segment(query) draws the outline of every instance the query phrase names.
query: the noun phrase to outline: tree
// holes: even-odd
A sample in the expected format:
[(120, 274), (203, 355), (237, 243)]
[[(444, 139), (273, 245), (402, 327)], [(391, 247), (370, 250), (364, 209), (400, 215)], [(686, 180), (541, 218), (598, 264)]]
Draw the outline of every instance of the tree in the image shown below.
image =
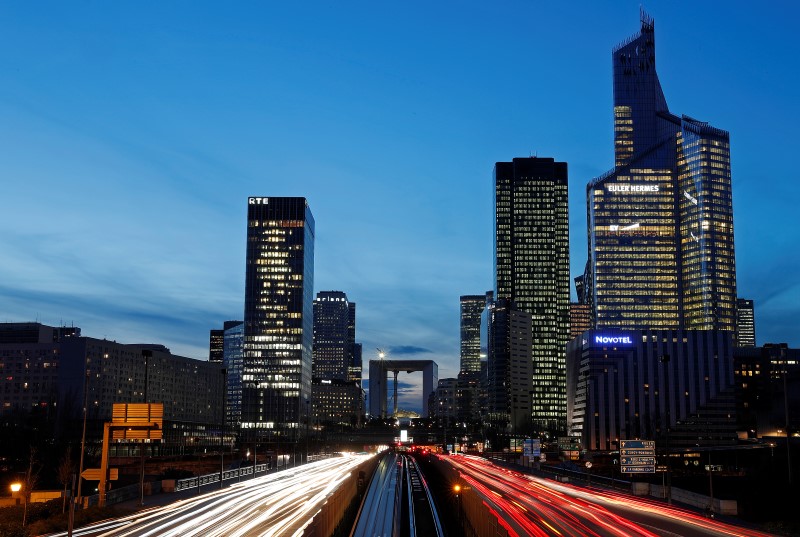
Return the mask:
[(64, 513), (66, 508), (67, 488), (71, 482), (74, 471), (74, 464), (71, 457), (71, 449), (68, 447), (60, 460), (57, 470), (57, 475), (59, 483), (63, 485), (63, 492), (62, 513)]
[(38, 481), (39, 467), (38, 469), (37, 449), (31, 445), (29, 453), (29, 460), (24, 483), (24, 503), (23, 520), (22, 524), (24, 528), (25, 524), (26, 526), (28, 505), (30, 501), (31, 493)]

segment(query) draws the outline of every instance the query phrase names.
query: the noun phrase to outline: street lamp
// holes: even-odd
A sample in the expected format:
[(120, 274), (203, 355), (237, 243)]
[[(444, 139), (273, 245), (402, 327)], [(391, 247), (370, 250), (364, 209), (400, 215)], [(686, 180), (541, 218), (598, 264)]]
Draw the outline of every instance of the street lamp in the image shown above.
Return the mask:
[(665, 412), (665, 420), (666, 424), (665, 437), (666, 488), (666, 493), (668, 504), (672, 504), (671, 489), (671, 467), (669, 459), (669, 437), (671, 421), (670, 420), (670, 400), (669, 377), (669, 368), (670, 356), (666, 354), (661, 357), (660, 361), (664, 364), (665, 394), (665, 403), (666, 407)]
[(223, 379), (222, 402), (221, 430), (220, 435), (220, 455), (221, 459), (220, 476), (220, 489), (222, 489), (224, 484), (224, 439), (226, 420), (226, 406), (227, 384), (227, 369), (222, 367), (221, 372)]
[(18, 482), (17, 482), (10, 484), (10, 489), (12, 493), (12, 497), (22, 489), (22, 484)]
[(306, 420), (305, 443), (305, 462), (308, 463), (309, 461), (309, 433), (310, 411), (310, 401), (307, 395), (305, 398), (306, 408)]

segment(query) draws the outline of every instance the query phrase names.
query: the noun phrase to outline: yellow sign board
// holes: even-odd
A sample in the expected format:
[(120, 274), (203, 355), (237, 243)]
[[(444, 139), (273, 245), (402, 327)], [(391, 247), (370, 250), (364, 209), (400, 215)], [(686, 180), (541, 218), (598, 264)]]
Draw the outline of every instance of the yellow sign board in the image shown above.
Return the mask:
[(162, 433), (163, 425), (163, 403), (119, 403), (113, 404), (112, 415), (112, 440), (160, 440), (164, 437)]
[[(102, 474), (102, 470), (99, 468), (90, 468), (84, 470), (81, 474), (82, 478), (88, 481), (100, 481)], [(118, 468), (110, 468), (109, 471), (109, 479), (113, 481), (118, 480)]]

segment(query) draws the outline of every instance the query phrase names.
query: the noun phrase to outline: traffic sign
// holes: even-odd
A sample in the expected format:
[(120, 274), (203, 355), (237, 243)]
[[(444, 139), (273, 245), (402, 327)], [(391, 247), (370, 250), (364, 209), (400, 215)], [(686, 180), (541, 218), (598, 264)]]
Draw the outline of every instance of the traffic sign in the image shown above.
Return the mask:
[(626, 465), (653, 465), (657, 463), (655, 457), (636, 456), (634, 457), (621, 457), (621, 464)]
[(631, 466), (621, 465), (621, 473), (655, 473), (655, 465), (643, 466)]
[(655, 448), (655, 441), (645, 440), (620, 440), (620, 465), (622, 473), (655, 473), (656, 469)]
[(631, 448), (638, 449), (655, 449), (655, 441), (641, 440), (621, 440), (620, 445), (621, 449)]

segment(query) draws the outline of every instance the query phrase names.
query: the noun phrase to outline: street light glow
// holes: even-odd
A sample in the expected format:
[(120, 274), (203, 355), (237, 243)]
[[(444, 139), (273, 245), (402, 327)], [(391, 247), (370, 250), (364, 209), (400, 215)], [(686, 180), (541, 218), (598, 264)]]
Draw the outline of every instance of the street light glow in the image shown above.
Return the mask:
[(19, 492), (21, 490), (22, 486), (22, 484), (18, 482), (17, 482), (10, 484), (10, 488), (13, 493)]

